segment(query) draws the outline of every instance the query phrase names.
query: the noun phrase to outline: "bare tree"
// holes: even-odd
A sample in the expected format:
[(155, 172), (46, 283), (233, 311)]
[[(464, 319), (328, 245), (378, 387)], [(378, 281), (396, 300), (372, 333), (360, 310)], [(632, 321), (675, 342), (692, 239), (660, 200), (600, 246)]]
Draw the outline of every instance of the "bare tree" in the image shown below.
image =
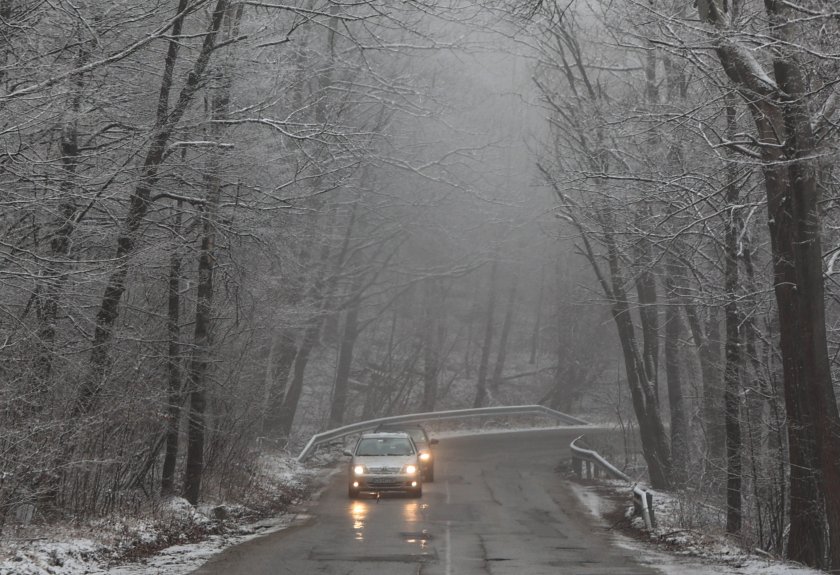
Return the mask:
[(803, 28), (794, 9), (781, 2), (765, 1), (767, 33), (772, 42), (765, 50), (773, 66), (769, 73), (739, 35), (741, 2), (730, 7), (712, 0), (698, 2), (699, 15), (715, 32), (713, 43), (720, 65), (752, 113), (758, 143), (753, 155), (762, 161), (772, 244), (787, 415), (792, 419), (789, 428), (791, 510), (790, 557), (809, 565), (823, 566), (824, 551), (819, 544), (823, 521), (829, 523), (829, 565), (840, 565), (840, 488), (840, 439), (837, 433), (840, 423), (827, 355), (821, 234), (819, 217), (816, 156), (818, 149), (813, 127), (823, 119), (812, 112), (808, 85), (804, 73), (805, 63), (796, 43)]

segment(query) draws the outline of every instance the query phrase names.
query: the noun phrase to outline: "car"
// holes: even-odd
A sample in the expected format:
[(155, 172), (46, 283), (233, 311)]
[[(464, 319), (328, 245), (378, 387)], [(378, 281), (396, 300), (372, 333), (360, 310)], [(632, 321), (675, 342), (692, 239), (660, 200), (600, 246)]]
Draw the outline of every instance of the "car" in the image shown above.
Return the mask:
[(373, 432), (361, 434), (353, 450), (344, 453), (352, 458), (349, 463), (348, 496), (354, 500), (363, 492), (403, 491), (414, 497), (422, 497), (422, 481), (418, 448), (407, 432)]
[(378, 426), (375, 431), (382, 432), (386, 431), (395, 432), (404, 432), (409, 434), (419, 451), (420, 463), (423, 480), (430, 483), (434, 481), (435, 454), (431, 446), (439, 444), (438, 439), (431, 439), (427, 433), (424, 427), (418, 424), (410, 424), (386, 423)]

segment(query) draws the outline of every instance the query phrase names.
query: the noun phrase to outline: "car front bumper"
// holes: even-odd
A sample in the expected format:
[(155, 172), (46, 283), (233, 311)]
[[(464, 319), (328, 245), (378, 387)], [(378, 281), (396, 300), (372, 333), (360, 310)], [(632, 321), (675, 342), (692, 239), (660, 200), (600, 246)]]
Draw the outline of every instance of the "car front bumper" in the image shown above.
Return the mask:
[(350, 484), (353, 488), (362, 491), (404, 491), (415, 490), (419, 488), (421, 484), (420, 478), (416, 475), (412, 476), (404, 475), (364, 475), (351, 477)]

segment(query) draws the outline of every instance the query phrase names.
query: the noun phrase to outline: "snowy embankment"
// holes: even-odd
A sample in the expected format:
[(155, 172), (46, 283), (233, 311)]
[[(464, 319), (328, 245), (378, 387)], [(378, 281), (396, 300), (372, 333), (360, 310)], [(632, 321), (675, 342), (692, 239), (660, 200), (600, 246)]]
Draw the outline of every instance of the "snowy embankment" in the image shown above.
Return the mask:
[(299, 464), (292, 455), (263, 455), (260, 459), (255, 491), (261, 496), (259, 504), (251, 505), (218, 503), (193, 506), (182, 498), (170, 498), (162, 501), (137, 516), (30, 526), (5, 535), (0, 540), (0, 575), (94, 575), (107, 573), (111, 575), (146, 575), (155, 574), (178, 575), (193, 570), (224, 548), (285, 528), (302, 518), (301, 512), (294, 507), (322, 486), (332, 469), (336, 454), (328, 454), (305, 465)]
[[(683, 513), (683, 503), (671, 496), (656, 491), (654, 498), (654, 507), (657, 525), (653, 531), (648, 532), (641, 517), (634, 517), (628, 484), (619, 481), (603, 480), (594, 485), (583, 485), (572, 481), (572, 489), (583, 504), (597, 517), (612, 529), (616, 544), (631, 549), (644, 561), (667, 575), (707, 575), (712, 572), (719, 574), (762, 575), (819, 575), (823, 572), (784, 562), (760, 552), (748, 553), (734, 543), (722, 531), (716, 532), (712, 529), (685, 528), (680, 518)], [(622, 508), (629, 527), (624, 533), (616, 529), (616, 511), (620, 517)]]

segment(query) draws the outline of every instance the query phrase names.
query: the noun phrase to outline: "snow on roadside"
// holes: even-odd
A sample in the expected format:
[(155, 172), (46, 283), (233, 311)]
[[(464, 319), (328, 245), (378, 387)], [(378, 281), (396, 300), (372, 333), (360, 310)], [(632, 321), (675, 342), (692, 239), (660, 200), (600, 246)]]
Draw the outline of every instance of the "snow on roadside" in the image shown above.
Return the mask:
[[(632, 551), (644, 563), (659, 570), (665, 575), (706, 575), (711, 572), (730, 575), (819, 575), (823, 572), (755, 554), (746, 553), (727, 539), (723, 533), (715, 534), (707, 530), (686, 529), (679, 526), (676, 513), (679, 505), (672, 497), (656, 492), (654, 498), (657, 526), (652, 533), (645, 532), (642, 518), (634, 517), (631, 522), (632, 527), (639, 530), (639, 537), (632, 538), (613, 529), (612, 534), (616, 544)], [(628, 516), (631, 511), (629, 485), (618, 481), (605, 481), (595, 485), (584, 485), (574, 482), (570, 483), (572, 490), (583, 505), (596, 517), (606, 523), (610, 522), (605, 516), (616, 509), (615, 498), (626, 498)]]
[[(195, 508), (184, 499), (172, 498), (160, 503), (155, 510), (142, 517), (112, 517), (90, 521), (81, 526), (53, 525), (31, 527), (22, 539), (0, 538), (0, 575), (150, 575), (155, 574), (178, 575), (192, 571), (223, 549), (288, 527), (306, 519), (305, 515), (287, 509), (256, 520), (257, 516), (266, 514), (268, 510), (256, 510), (242, 504), (204, 504)], [(258, 496), (266, 496), (288, 501), (288, 506), (293, 505), (317, 483), (325, 480), (330, 470), (328, 466), (335, 460), (333, 454), (325, 453), (306, 466), (289, 455), (264, 455), (260, 458), (255, 476)]]

